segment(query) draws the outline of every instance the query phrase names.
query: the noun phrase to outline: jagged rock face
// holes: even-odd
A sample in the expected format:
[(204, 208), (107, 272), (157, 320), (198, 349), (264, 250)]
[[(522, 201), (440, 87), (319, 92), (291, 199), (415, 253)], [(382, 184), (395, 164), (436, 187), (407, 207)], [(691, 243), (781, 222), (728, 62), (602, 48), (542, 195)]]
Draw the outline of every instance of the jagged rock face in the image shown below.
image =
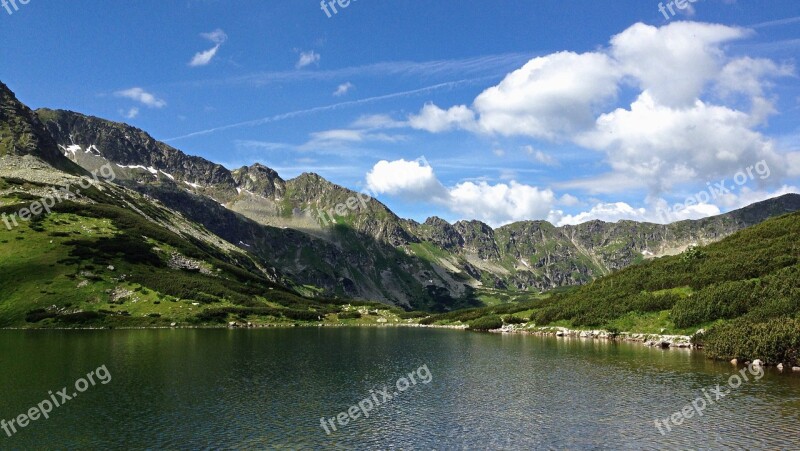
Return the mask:
[(142, 166), (163, 171), (183, 181), (201, 185), (233, 190), (236, 185), (231, 173), (225, 168), (202, 158), (189, 156), (174, 148), (156, 140), (142, 130), (122, 124), (67, 111), (40, 109), (37, 113), (57, 143), (65, 148), (71, 145), (78, 145), (85, 149), (92, 148), (101, 156), (114, 163), (125, 166)]
[(232, 172), (233, 178), (239, 188), (245, 190), (261, 195), (268, 198), (279, 199), (283, 197), (286, 189), (286, 184), (284, 180), (280, 178), (277, 172), (260, 164), (255, 164), (249, 167), (246, 166)]
[(450, 224), (444, 220), (438, 217), (432, 217), (427, 219), (425, 223), (418, 228), (422, 239), (433, 243), (442, 249), (451, 250), (457, 250), (463, 248), (465, 242), (463, 236)]
[(479, 221), (460, 221), (454, 224), (454, 228), (461, 236), (464, 243), (464, 250), (478, 255), (483, 260), (499, 259), (500, 255), (494, 235), (494, 230), (486, 224)]
[(4, 84), (0, 81), (0, 157), (7, 155), (21, 156), (30, 155), (36, 157), (57, 168), (74, 174), (79, 168), (71, 164), (61, 155), (53, 138), (47, 131), (37, 116), (26, 106), (18, 101), (14, 93)]

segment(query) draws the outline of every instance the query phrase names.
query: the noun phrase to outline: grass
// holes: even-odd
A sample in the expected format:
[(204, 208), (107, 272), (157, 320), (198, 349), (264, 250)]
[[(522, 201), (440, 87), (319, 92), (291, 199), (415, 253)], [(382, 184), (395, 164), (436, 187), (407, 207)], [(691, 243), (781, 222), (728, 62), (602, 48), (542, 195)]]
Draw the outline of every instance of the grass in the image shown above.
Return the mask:
[[(60, 203), (51, 214), (44, 214), (11, 230), (0, 228), (0, 327), (137, 327), (162, 326), (172, 324), (212, 325), (241, 319), (235, 315), (245, 310), (275, 313), (248, 315), (252, 322), (271, 323), (317, 322), (320, 317), (324, 321), (339, 322), (334, 313), (341, 312), (343, 301), (308, 298), (270, 281), (257, 271), (249, 256), (236, 250), (223, 250), (191, 236), (173, 232), (118, 204), (134, 203), (138, 210), (162, 221), (177, 221), (169, 211), (140, 200), (121, 190), (117, 192), (93, 192), (87, 193), (101, 203), (94, 204)], [(20, 187), (20, 191), (0, 197), (3, 212), (15, 211), (23, 206), (18, 203), (32, 186), (23, 181), (0, 179), (0, 186)], [(196, 262), (201, 271), (172, 268), (168, 264), (175, 253)], [(363, 308), (389, 308), (376, 303), (363, 303)], [(362, 323), (375, 323), (375, 315), (368, 315)], [(217, 315), (206, 321), (207, 311)]]

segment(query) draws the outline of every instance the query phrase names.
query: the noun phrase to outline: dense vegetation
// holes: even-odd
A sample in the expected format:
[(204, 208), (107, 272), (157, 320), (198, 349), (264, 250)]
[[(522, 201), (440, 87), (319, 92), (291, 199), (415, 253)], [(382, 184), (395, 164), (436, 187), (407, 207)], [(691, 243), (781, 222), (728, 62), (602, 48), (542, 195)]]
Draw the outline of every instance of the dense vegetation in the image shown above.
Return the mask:
[(421, 322), (430, 324), (459, 322), (467, 323), (474, 329), (483, 328), (485, 324), (517, 323), (521, 316), (529, 315), (529, 320), (539, 326), (558, 325), (579, 328), (599, 328), (654, 333), (663, 332), (693, 335), (700, 329), (706, 329), (707, 333), (697, 337), (713, 357), (749, 359), (758, 358), (772, 362), (796, 363), (800, 340), (800, 213), (793, 213), (770, 220), (703, 248), (690, 248), (680, 255), (661, 258), (630, 267), (579, 288), (521, 302), (460, 311), (428, 317)]
[(702, 337), (710, 356), (715, 358), (748, 360), (761, 359), (770, 364), (785, 363), (793, 365), (800, 364), (800, 319), (786, 317), (762, 322), (753, 321), (743, 318), (719, 325), (713, 328)]
[(800, 214), (795, 213), (771, 220), (699, 250), (691, 249), (678, 256), (658, 259), (647, 264), (631, 267), (568, 294), (555, 295), (543, 302), (531, 319), (538, 323), (545, 324), (566, 319), (576, 326), (607, 326), (615, 320), (629, 313), (643, 314), (667, 310), (675, 328), (684, 330), (704, 326), (719, 320), (746, 317), (753, 321), (764, 321), (798, 314), (800, 307), (800, 268), (797, 261), (800, 254)]

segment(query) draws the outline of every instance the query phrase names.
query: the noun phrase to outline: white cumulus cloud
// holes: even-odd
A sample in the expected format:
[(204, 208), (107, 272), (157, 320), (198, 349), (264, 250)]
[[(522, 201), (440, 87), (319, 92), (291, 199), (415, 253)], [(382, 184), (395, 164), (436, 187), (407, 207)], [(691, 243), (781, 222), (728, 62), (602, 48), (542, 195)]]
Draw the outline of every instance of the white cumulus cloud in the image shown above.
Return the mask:
[(338, 97), (342, 96), (346, 94), (352, 89), (355, 88), (353, 84), (349, 82), (345, 82), (347, 83), (340, 84), (335, 91), (334, 90), (333, 96)]
[(447, 205), (450, 209), (466, 218), (478, 219), (493, 226), (505, 224), (516, 221), (547, 217), (556, 200), (555, 195), (550, 189), (544, 189), (511, 181), (509, 184), (501, 183), (493, 185), (486, 182), (475, 183), (471, 182), (461, 183), (450, 189)]
[[(379, 161), (366, 176), (368, 188), (377, 194), (385, 194), (401, 196), (418, 201), (440, 205), (464, 218), (481, 220), (493, 226), (497, 226), (520, 220), (547, 217), (557, 200), (555, 195), (551, 190), (523, 184), (513, 181), (506, 183), (491, 184), (484, 181), (478, 182), (468, 181), (460, 183), (452, 187), (445, 187), (437, 178), (432, 167), (424, 161), (407, 161), (402, 159), (394, 161)], [(562, 199), (568, 202), (572, 201), (571, 196)]]
[(403, 159), (394, 161), (381, 160), (366, 175), (367, 188), (378, 194), (401, 195), (423, 199), (433, 200), (441, 198), (444, 192), (444, 188), (436, 177), (431, 166), (421, 160), (409, 161)]
[[(457, 105), (445, 109), (429, 102), (407, 120), (410, 127), (435, 133), (459, 130), (491, 135), (523, 136), (560, 143), (569, 142), (603, 153), (610, 172), (570, 183), (588, 191), (621, 191), (634, 186), (648, 188), (651, 195), (658, 195), (676, 184), (705, 181), (732, 174), (744, 167), (765, 159), (778, 175), (769, 183), (776, 185), (784, 175), (797, 172), (797, 158), (783, 149), (759, 128), (776, 110), (773, 97), (768, 92), (773, 78), (795, 75), (790, 64), (779, 64), (767, 59), (727, 55), (726, 44), (752, 36), (751, 30), (714, 24), (676, 21), (661, 27), (638, 23), (611, 38), (608, 47), (587, 53), (561, 52), (535, 58), (477, 96), (471, 105)], [(531, 154), (539, 163), (552, 164), (547, 154), (532, 149)], [(632, 103), (620, 105), (620, 92), (628, 92), (633, 88)], [(593, 188), (589, 184), (602, 181), (612, 182)]]
[(319, 62), (321, 58), (320, 54), (314, 51), (310, 51), (306, 52), (301, 52), (297, 63), (295, 68), (300, 69)]
[(433, 104), (426, 104), (417, 115), (411, 115), (409, 118), (409, 123), (412, 128), (424, 130), (434, 133), (451, 130), (455, 128), (469, 129), (473, 129), (475, 125), (475, 113), (467, 107), (462, 105), (453, 107), (448, 110), (444, 110)]

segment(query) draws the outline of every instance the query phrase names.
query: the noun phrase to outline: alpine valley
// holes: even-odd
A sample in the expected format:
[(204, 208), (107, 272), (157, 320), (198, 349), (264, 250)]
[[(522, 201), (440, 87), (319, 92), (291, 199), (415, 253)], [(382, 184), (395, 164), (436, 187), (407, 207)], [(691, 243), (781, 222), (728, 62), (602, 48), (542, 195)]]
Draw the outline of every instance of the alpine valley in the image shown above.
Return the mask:
[[(0, 83), (0, 203), (5, 221), (55, 189), (90, 179), (92, 187), (74, 192), (45, 213), (0, 229), (0, 326), (11, 327), (141, 326), (363, 321), (372, 323), (409, 322), (433, 314), (544, 302), (554, 293), (569, 292), (630, 267), (646, 267), (652, 263), (720, 240), (773, 218), (800, 210), (800, 195), (789, 194), (714, 217), (665, 225), (627, 221), (612, 223), (593, 221), (574, 226), (557, 227), (545, 221), (521, 221), (495, 229), (478, 221), (447, 222), (434, 216), (421, 223), (399, 217), (378, 200), (344, 188), (310, 172), (286, 181), (274, 170), (259, 164), (232, 170), (207, 160), (188, 155), (131, 126), (69, 111), (43, 109), (34, 111), (19, 102), (9, 88)], [(113, 169), (113, 181), (90, 177), (102, 168)]]

